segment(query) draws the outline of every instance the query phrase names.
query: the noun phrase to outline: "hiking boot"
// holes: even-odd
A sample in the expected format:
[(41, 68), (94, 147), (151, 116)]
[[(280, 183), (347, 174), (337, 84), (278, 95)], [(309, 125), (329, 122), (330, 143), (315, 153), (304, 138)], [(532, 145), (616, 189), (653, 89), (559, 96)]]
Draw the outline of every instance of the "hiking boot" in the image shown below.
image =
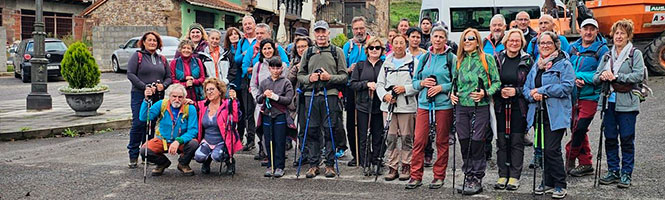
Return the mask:
[(404, 181), (409, 180), (410, 176), (410, 165), (404, 164), (403, 164), (399, 174), (399, 179), (400, 181)]
[(189, 165), (186, 165), (178, 164), (177, 169), (183, 173), (183, 175), (188, 176), (192, 176), (194, 175), (194, 171), (191, 169)]
[(335, 157), (338, 158), (342, 158), (345, 154), (345, 150), (341, 149), (340, 149), (336, 152)]
[(208, 158), (207, 160), (202, 163), (201, 169), (201, 173), (204, 174), (209, 174), (210, 172), (210, 165), (212, 161), (212, 159)]
[(320, 174), (319, 169), (318, 167), (310, 167), (307, 172), (306, 174), (306, 178), (313, 178)]
[(130, 169), (134, 169), (138, 167), (138, 158), (131, 158), (129, 162), (128, 167)]
[(590, 165), (580, 165), (575, 168), (571, 170), (570, 170), (569, 174), (574, 177), (580, 177), (594, 174), (594, 170), (592, 166)]
[(254, 149), (255, 147), (253, 142), (251, 143), (246, 143), (243, 147), (242, 151), (250, 151)]
[(567, 194), (567, 190), (564, 188), (559, 187), (555, 187), (555, 188), (552, 194), (552, 198), (556, 199), (560, 199), (565, 198), (565, 197)]
[(599, 178), (599, 183), (603, 185), (607, 185), (615, 183), (618, 183), (620, 180), (619, 171), (608, 171), (606, 175), (600, 179)]
[(463, 189), (462, 194), (465, 195), (473, 195), (481, 193), (483, 190), (482, 184), (481, 184), (480, 180), (476, 179), (477, 178), (472, 178), (467, 187)]
[(285, 146), (285, 150), (288, 151), (292, 149), (293, 147), (293, 145), (291, 141), (287, 141)]
[(271, 168), (267, 168), (266, 172), (264, 173), (264, 177), (271, 177), (273, 176), (273, 172)]
[(576, 168), (575, 164), (576, 164), (574, 159), (570, 160), (567, 160), (565, 163), (565, 168), (566, 174), (567, 172), (570, 176), (571, 171)]
[(429, 185), (429, 189), (438, 189), (442, 187), (444, 183), (443, 179), (435, 179), (437, 178), (433, 179), (431, 183)]
[(391, 167), (389, 167), (389, 171), (388, 174), (385, 175), (384, 179), (387, 181), (392, 181), (396, 179), (397, 177), (398, 179), (398, 173), (397, 169), (395, 169)]
[(506, 188), (506, 184), (508, 180), (508, 179), (504, 177), (500, 177), (497, 181), (498, 182), (494, 185), (494, 189), (502, 190)]
[(552, 194), (554, 192), (554, 188), (552, 187), (546, 186), (542, 183), (535, 189), (534, 193), (535, 195)]
[(263, 161), (262, 159), (260, 163), (261, 165), (261, 166), (265, 167), (269, 166), (270, 162), (270, 160), (266, 157), (267, 158), (263, 158)]
[(519, 183), (519, 179), (514, 178), (510, 178), (509, 177), (508, 182), (506, 186), (506, 190), (516, 190), (518, 189), (520, 185)]
[(631, 174), (623, 173), (621, 175), (620, 181), (617, 186), (619, 188), (629, 188), (631, 186), (631, 182), (632, 178)]
[(284, 176), (285, 172), (283, 169), (278, 169), (280, 168), (276, 169), (273, 175), (274, 177), (279, 178), (283, 176)]
[(337, 175), (336, 174), (335, 170), (333, 166), (326, 166), (325, 171), (325, 177), (328, 178), (333, 178)]
[(230, 175), (236, 174), (235, 173), (235, 161), (236, 160), (232, 159), (228, 161), (226, 161), (226, 170), (225, 174)]
[(410, 179), (408, 183), (406, 184), (405, 189), (414, 189), (421, 186), (422, 184), (422, 180)]
[(424, 160), (424, 167), (432, 167), (433, 163), (432, 162), (432, 157), (425, 157)]
[(348, 162), (347, 165), (347, 166), (352, 167), (353, 167), (357, 166), (356, 159), (357, 158), (354, 158)]
[(165, 170), (165, 169), (169, 167), (171, 163), (169, 160), (168, 162), (163, 165), (159, 165), (154, 169), (153, 169), (151, 173), (153, 177), (154, 176), (158, 176), (162, 175)]

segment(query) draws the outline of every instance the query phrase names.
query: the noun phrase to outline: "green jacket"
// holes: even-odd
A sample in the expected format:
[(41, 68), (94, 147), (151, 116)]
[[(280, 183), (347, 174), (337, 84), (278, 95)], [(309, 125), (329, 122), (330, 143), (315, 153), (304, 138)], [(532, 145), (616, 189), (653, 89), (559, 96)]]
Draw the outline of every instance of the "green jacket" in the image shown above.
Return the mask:
[[(341, 48), (331, 45), (323, 47), (315, 46), (312, 47), (312, 54), (309, 58), (304, 54), (300, 63), (297, 77), (298, 81), (303, 87), (305, 96), (312, 96), (311, 91), (314, 86), (318, 91), (316, 95), (319, 95), (323, 93), (323, 87), (327, 87), (327, 95), (333, 95), (337, 96), (338, 94), (337, 86), (345, 86), (347, 82), (346, 61)], [(326, 82), (317, 81), (315, 84), (309, 82), (309, 75), (318, 69), (324, 69), (331, 75), (331, 79)], [(337, 60), (336, 62), (332, 53), (331, 48), (335, 48)]]
[[(474, 101), (469, 97), (470, 93), (475, 91), (479, 87), (478, 83), (479, 78), (482, 79), (483, 87), (486, 92), (485, 96), (478, 104), (478, 106), (484, 106), (489, 105), (489, 100), (494, 93), (500, 88), (501, 84), (499, 75), (494, 58), (489, 54), (485, 54), (489, 72), (486, 72), (478, 53), (479, 52), (475, 52), (466, 55), (457, 69), (453, 71), (453, 76), (457, 78), (458, 96), (460, 105), (470, 107), (474, 106)], [(489, 73), (489, 77), (491, 80), (491, 88), (489, 84), (487, 73)]]

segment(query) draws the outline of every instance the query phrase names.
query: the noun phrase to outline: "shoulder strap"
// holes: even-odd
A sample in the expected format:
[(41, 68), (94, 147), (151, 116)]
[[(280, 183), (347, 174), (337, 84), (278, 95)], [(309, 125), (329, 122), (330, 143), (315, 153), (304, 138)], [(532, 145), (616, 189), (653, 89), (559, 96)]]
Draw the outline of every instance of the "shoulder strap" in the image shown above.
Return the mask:
[(330, 47), (331, 48), (330, 53), (332, 54), (333, 58), (335, 61), (335, 67), (337, 67), (338, 63), (338, 59), (337, 50), (336, 52), (337, 47), (331, 44)]
[(446, 65), (449, 71), (449, 77), (451, 82), (453, 81), (452, 72), (452, 66), (451, 62), (452, 62), (451, 56), (450, 54), (452, 53), (448, 52), (446, 58), (447, 56), (446, 60), (446, 62), (447, 60)]
[[(310, 59), (313, 54), (313, 48), (315, 47), (311, 46), (309, 47), (308, 48), (305, 54), (306, 59), (307, 57), (308, 62), (309, 62)], [(304, 66), (304, 71), (309, 73), (308, 67), (308, 63), (307, 64), (306, 62)]]
[(480, 54), (480, 59), (481, 61), (487, 76), (488, 84), (490, 88), (491, 86), (491, 79), (489, 73), (488, 64), (486, 58), (485, 53), (481, 53), (483, 54)]
[(139, 69), (141, 65), (143, 54), (141, 52), (137, 51), (138, 57), (137, 68), (135, 73), (138, 74)]
[(418, 71), (416, 74), (420, 74), (424, 69), (425, 68), (425, 64), (427, 64), (431, 58), (431, 52), (427, 52), (426, 55), (423, 56), (427, 56), (424, 58), (426, 58), (422, 64), (422, 66)]

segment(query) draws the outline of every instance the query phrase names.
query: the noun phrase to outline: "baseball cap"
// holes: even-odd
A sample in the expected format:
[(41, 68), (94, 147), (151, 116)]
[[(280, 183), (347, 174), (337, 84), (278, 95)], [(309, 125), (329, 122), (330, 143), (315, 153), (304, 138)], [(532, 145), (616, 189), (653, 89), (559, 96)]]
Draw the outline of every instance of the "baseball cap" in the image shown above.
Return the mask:
[(587, 18), (589, 19), (585, 19), (581, 24), (580, 27), (583, 27), (587, 25), (592, 25), (596, 27), (597, 28), (599, 28), (598, 22), (595, 19), (591, 18)]
[(329, 26), (327, 22), (323, 20), (320, 20), (315, 23), (314, 30), (321, 29), (329, 30)]
[(309, 36), (308, 30), (302, 27), (298, 27), (295, 31), (294, 34), (298, 36)]

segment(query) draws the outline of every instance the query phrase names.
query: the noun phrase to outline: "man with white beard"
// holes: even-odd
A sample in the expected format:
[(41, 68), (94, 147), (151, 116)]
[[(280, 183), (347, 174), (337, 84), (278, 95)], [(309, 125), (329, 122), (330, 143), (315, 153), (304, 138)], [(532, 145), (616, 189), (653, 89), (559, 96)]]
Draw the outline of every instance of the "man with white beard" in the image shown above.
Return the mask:
[(506, 22), (504, 16), (500, 14), (495, 14), (491, 19), (490, 24), (490, 28), (491, 34), (484, 39), (483, 44), (483, 51), (488, 54), (493, 55), (497, 55), (500, 51), (505, 49), (504, 45), (501, 42), (505, 32), (506, 28)]
[(198, 119), (196, 110), (194, 106), (185, 103), (186, 91), (185, 86), (178, 84), (172, 84), (165, 90), (165, 99), (157, 101), (149, 107), (149, 97), (154, 93), (149, 87), (145, 91), (146, 100), (142, 103), (139, 116), (139, 120), (142, 122), (157, 120), (159, 125), (154, 138), (146, 142), (140, 149), (140, 155), (145, 157), (147, 149), (147, 161), (155, 163), (158, 166), (152, 170), (152, 175), (157, 176), (162, 175), (165, 169), (171, 165), (170, 161), (163, 153), (167, 153), (174, 155), (180, 154), (177, 169), (187, 176), (191, 176), (195, 174), (189, 165), (198, 147), (198, 142), (196, 138), (198, 131)]

